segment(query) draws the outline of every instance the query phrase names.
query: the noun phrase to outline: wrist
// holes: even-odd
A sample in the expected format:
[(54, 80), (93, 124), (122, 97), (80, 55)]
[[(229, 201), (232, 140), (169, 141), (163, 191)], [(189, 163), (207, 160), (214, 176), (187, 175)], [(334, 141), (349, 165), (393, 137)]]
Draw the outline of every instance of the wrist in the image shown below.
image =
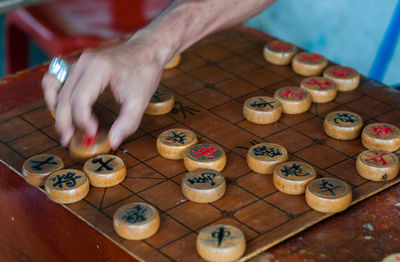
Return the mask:
[[(149, 25), (135, 33), (135, 34), (132, 38), (128, 40), (127, 44), (135, 46), (140, 45), (143, 47), (144, 55), (163, 68), (174, 56), (178, 54), (179, 50), (178, 42), (174, 38), (173, 34), (168, 35), (165, 29)], [(136, 48), (135, 52), (136, 54), (132, 54), (137, 56), (137, 50)]]

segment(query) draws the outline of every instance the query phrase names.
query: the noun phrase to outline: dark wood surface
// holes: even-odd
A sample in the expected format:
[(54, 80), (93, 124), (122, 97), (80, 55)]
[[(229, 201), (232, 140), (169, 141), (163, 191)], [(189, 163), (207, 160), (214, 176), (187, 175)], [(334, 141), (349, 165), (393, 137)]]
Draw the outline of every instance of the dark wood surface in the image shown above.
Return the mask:
[[(95, 261), (117, 259), (122, 259), (130, 257), (123, 250), (115, 245), (98, 232), (61, 206), (51, 202), (37, 189), (28, 185), (5, 166), (0, 164), (0, 194), (2, 202), (0, 206), (0, 233), (0, 257), (7, 261), (39, 261), (56, 256), (56, 260), (75, 261), (76, 257), (82, 257), (88, 261)], [(327, 220), (269, 250), (271, 259), (278, 259), (283, 261), (376, 261), (391, 253), (400, 252), (400, 228), (397, 222), (400, 210), (400, 189), (398, 185), (362, 202), (345, 212)], [(12, 109), (41, 98), (40, 80), (47, 66), (41, 66), (0, 80), (0, 113), (5, 113)], [(363, 85), (370, 93), (392, 92), (387, 87), (364, 78)], [(399, 114), (384, 116), (397, 125), (400, 121)], [(13, 157), (5, 160), (12, 165), (19, 163), (24, 160)], [(2, 116), (3, 120), (12, 115), (22, 113), (17, 110)], [(396, 99), (386, 99), (387, 104), (399, 103)], [(267, 37), (259, 33), (254, 33), (262, 37)], [(392, 97), (397, 96), (397, 92), (393, 92)], [(10, 150), (5, 147), (1, 150)], [(37, 243), (35, 249), (33, 243)]]
[(131, 256), (80, 219), (61, 206), (47, 199), (43, 193), (36, 188), (29, 185), (5, 165), (0, 163), (0, 240), (0, 261), (118, 261), (135, 261)]

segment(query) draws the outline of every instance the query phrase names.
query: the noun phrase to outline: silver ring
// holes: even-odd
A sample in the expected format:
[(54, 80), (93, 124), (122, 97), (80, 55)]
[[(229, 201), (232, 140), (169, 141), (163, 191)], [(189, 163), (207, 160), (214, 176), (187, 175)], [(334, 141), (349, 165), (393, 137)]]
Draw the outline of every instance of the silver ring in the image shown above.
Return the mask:
[(51, 62), (51, 63), (49, 67), (49, 73), (55, 76), (61, 83), (62, 84), (64, 83), (67, 77), (69, 72), (68, 73), (69, 68), (67, 63), (59, 57), (54, 57)]

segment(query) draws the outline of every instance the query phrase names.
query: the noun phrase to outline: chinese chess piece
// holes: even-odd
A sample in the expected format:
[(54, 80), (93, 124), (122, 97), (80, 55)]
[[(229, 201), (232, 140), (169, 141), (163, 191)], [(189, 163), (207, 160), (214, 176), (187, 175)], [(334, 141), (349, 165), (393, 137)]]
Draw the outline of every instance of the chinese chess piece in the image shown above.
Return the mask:
[(380, 149), (385, 150), (390, 152), (394, 152), (400, 148), (400, 130), (395, 126), (390, 124), (384, 123), (373, 123), (368, 125), (363, 129), (362, 134), (362, 143), (366, 148), (371, 149)]
[(317, 177), (315, 169), (311, 166), (306, 163), (297, 161), (290, 161), (279, 164), (275, 167), (273, 175), (273, 182), (276, 188), (283, 193), (294, 195), (299, 195), (304, 193), (308, 184)]
[(148, 238), (154, 235), (158, 231), (160, 224), (160, 219), (158, 211), (152, 206), (148, 204), (144, 203), (130, 203), (122, 206), (118, 209), (114, 215), (113, 220), (113, 226), (115, 230), (119, 236), (125, 239), (132, 240), (140, 240)]
[(284, 42), (285, 41), (275, 40), (277, 41), (272, 41), (266, 44), (264, 48), (263, 54), (265, 59), (269, 62), (276, 65), (286, 65), (290, 63), (293, 57), (298, 51), (298, 50), (293, 44)]
[(253, 97), (245, 101), (243, 108), (243, 114), (246, 119), (250, 122), (257, 124), (269, 124), (278, 121), (281, 116), (282, 111), (282, 107), (280, 102), (276, 99), (271, 97), (263, 96)]
[(336, 83), (338, 91), (350, 91), (355, 89), (358, 87), (360, 80), (360, 76), (358, 72), (348, 67), (334, 65), (329, 67), (324, 71), (323, 76), (331, 80)]
[(361, 130), (363, 126), (363, 121), (361, 117), (357, 114), (351, 112), (343, 111), (337, 111), (329, 113), (325, 118), (323, 126), (326, 134), (333, 138), (340, 140), (351, 140), (357, 138), (360, 134)]
[(196, 135), (192, 131), (184, 129), (177, 128), (175, 129), (170, 129), (163, 132), (159, 135), (156, 142), (157, 150), (161, 156), (166, 157), (164, 158), (175, 160), (179, 159), (183, 159), (187, 149), (198, 142)]
[(37, 186), (43, 186), (48, 175), (55, 171), (62, 169), (64, 166), (62, 159), (55, 155), (49, 154), (41, 154), (33, 156), (24, 162), (22, 170), (22, 174), (27, 182), (32, 185)]
[(223, 170), (226, 164), (226, 154), (220, 146), (212, 144), (195, 144), (188, 149), (185, 154), (183, 159), (185, 168), (189, 171), (202, 168), (207, 169), (212, 169), (218, 171)]
[(400, 165), (398, 157), (394, 154), (390, 152), (382, 150), (372, 149), (361, 152), (358, 156), (356, 162), (356, 168), (359, 175), (369, 180), (376, 181), (385, 181), (390, 180), (394, 178), (398, 175), (399, 171)]
[(215, 224), (202, 229), (199, 234), (197, 238), (197, 250), (200, 256), (207, 261), (220, 262), (236, 261), (238, 259), (243, 255), (246, 248), (246, 242), (245, 237), (241, 230), (235, 227), (230, 225), (220, 224)]
[(300, 87), (308, 91), (312, 98), (312, 102), (319, 103), (326, 103), (331, 101), (335, 99), (337, 94), (337, 89), (336, 84), (332, 81), (322, 77), (310, 77), (305, 79), (301, 82)]
[(352, 194), (351, 187), (345, 182), (341, 180), (333, 178), (320, 178), (314, 180), (309, 183), (306, 189), (306, 201), (309, 206), (315, 210), (320, 212), (327, 213), (335, 213), (343, 211), (349, 207), (352, 201)]
[(85, 174), (82, 171), (74, 169), (61, 169), (50, 174), (47, 178), (45, 184), (45, 190), (49, 199), (55, 202), (60, 203), (72, 203), (77, 202), (85, 198), (89, 191), (90, 186), (89, 181)]
[(92, 158), (88, 159), (85, 163), (83, 170), (88, 177), (91, 185), (97, 187), (110, 187), (118, 184), (123, 181), (126, 175), (126, 167), (122, 159), (117, 156), (108, 154), (104, 154), (102, 155), (98, 155)]
[(179, 65), (179, 64), (181, 60), (181, 54), (179, 54), (177, 55), (170, 60), (172, 61), (170, 61), (165, 65), (164, 69), (171, 69)]
[(191, 171), (185, 175), (182, 181), (182, 191), (184, 196), (191, 201), (199, 203), (207, 203), (216, 201), (222, 197), (225, 193), (226, 185), (225, 180), (222, 174), (217, 171), (210, 169), (197, 169), (192, 171)]
[(145, 114), (150, 115), (161, 115), (166, 114), (172, 110), (175, 104), (175, 97), (173, 93), (168, 89), (163, 87), (159, 87), (156, 91), (152, 97), (145, 111)]
[(320, 75), (325, 68), (328, 64), (326, 58), (321, 55), (315, 53), (307, 52), (303, 52), (299, 53), (293, 58), (292, 63), (292, 67), (295, 72), (300, 75), (305, 76), (313, 76)]
[(70, 156), (74, 159), (79, 160), (85, 160), (91, 157), (101, 154), (107, 154), (110, 150), (110, 146), (106, 132), (100, 131), (94, 136), (90, 136), (81, 131), (77, 131), (72, 138), (69, 147)]
[(310, 108), (312, 101), (310, 94), (305, 90), (301, 88), (297, 87), (283, 87), (275, 91), (274, 96), (277, 100), (281, 103), (284, 114), (300, 114), (306, 112)]
[(275, 167), (279, 164), (288, 160), (288, 153), (286, 149), (282, 146), (277, 144), (269, 143), (261, 143), (253, 146), (249, 149), (246, 157), (247, 161), (248, 167), (255, 172), (262, 174), (272, 174)]

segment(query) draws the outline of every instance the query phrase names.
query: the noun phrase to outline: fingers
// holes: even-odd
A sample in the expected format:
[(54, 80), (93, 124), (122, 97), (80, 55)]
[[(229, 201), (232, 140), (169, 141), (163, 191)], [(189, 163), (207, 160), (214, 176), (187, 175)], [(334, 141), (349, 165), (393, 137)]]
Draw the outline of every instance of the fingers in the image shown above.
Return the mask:
[(140, 123), (143, 113), (143, 109), (137, 105), (143, 104), (143, 101), (138, 101), (138, 103), (132, 99), (123, 104), (119, 115), (117, 119), (112, 126), (109, 132), (109, 139), (111, 147), (115, 151), (124, 139), (135, 131), (136, 131)]
[(49, 110), (54, 111), (56, 108), (58, 94), (61, 87), (61, 83), (55, 76), (48, 73), (46, 73), (43, 78), (42, 81), (42, 88), (44, 92), (44, 96), (46, 103), (48, 106)]
[(76, 124), (90, 135), (95, 135), (97, 131), (98, 125), (97, 119), (92, 112), (92, 107), (98, 97), (104, 90), (110, 81), (112, 68), (111, 70), (107, 61), (100, 61), (101, 58), (96, 58), (91, 62), (97, 66), (91, 66), (85, 70), (85, 72), (79, 80), (72, 94), (72, 110), (73, 118)]
[(56, 108), (56, 116), (57, 114), (56, 122), (56, 129), (61, 136), (61, 145), (67, 146), (69, 142), (73, 135), (75, 129), (72, 112), (72, 97), (71, 97), (76, 86), (85, 71), (85, 67), (88, 61), (88, 56), (84, 56), (82, 55), (74, 66), (71, 67), (70, 73), (64, 85), (61, 89), (58, 94)]

